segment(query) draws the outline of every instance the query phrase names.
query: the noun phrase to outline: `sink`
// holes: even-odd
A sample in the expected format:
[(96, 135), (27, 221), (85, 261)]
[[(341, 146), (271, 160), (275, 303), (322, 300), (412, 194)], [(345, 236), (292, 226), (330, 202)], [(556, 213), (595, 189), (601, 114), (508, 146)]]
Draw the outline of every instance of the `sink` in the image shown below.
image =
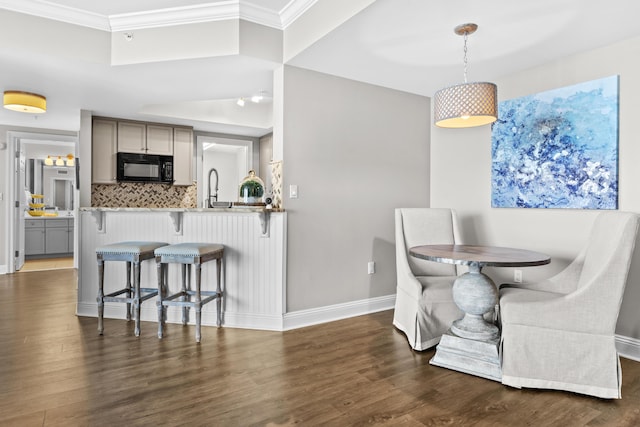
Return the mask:
[(222, 201), (216, 201), (212, 202), (210, 207), (215, 208), (228, 208), (232, 206), (232, 202)]

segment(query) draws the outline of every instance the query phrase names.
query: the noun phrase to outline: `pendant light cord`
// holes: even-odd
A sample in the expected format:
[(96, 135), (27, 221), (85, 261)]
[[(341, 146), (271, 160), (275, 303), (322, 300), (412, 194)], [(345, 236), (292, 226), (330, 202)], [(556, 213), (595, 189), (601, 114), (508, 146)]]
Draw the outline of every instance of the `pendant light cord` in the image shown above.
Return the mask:
[(467, 82), (467, 43), (468, 33), (466, 30), (464, 33), (464, 81), (465, 85)]

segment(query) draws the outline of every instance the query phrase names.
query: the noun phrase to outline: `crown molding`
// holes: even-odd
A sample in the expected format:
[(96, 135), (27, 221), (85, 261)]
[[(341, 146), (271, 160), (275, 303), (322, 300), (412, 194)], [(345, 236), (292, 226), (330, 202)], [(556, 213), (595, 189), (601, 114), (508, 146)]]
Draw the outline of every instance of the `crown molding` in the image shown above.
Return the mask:
[(0, 8), (26, 14), (106, 31), (122, 31), (206, 22), (233, 19), (242, 19), (277, 29), (283, 30), (315, 4), (317, 0), (292, 0), (280, 11), (269, 10), (250, 1), (238, 0), (232, 0), (213, 2), (196, 5), (106, 16), (79, 9), (64, 6), (44, 0), (0, 0)]
[(132, 13), (113, 15), (109, 16), (111, 31), (121, 31), (189, 24), (234, 19), (240, 18), (240, 5), (239, 0), (228, 1), (173, 8), (154, 10)]
[(315, 4), (319, 0), (291, 0), (280, 12), (281, 26), (282, 31), (286, 28), (296, 20)]
[(78, 9), (54, 4), (44, 0), (33, 0), (29, 1), (19, 0), (0, 0), (0, 9), (10, 10), (16, 12), (67, 23), (96, 29), (106, 31), (110, 31), (110, 26), (108, 17)]

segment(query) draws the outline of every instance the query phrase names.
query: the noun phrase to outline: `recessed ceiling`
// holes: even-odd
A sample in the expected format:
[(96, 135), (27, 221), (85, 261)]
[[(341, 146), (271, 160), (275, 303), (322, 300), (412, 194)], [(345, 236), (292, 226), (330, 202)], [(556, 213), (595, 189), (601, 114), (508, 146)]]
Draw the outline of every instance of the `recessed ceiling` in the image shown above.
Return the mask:
[[(603, 4), (600, 0), (539, 0), (534, 2), (461, 0), (436, 2), (420, 0), (376, 0), (369, 6), (327, 33), (287, 63), (295, 66), (430, 97), (437, 89), (462, 81), (462, 38), (453, 33), (454, 26), (466, 22), (476, 22), (480, 29), (468, 41), (469, 81), (493, 81), (518, 71), (640, 35), (640, 27), (635, 22), (640, 11), (640, 2), (633, 0), (613, 0)], [(80, 109), (103, 115), (191, 125), (200, 130), (259, 137), (271, 129), (247, 110), (234, 112), (231, 105), (235, 98), (265, 90), (272, 93), (274, 69), (282, 64), (253, 57), (236, 55), (114, 66), (102, 64), (92, 58), (67, 58), (41, 51), (48, 34), (41, 34), (33, 49), (18, 48), (9, 37), (0, 42), (0, 67), (3, 71), (0, 85), (3, 90), (24, 90), (44, 94), (48, 99), (48, 112), (39, 116), (0, 110), (0, 124), (78, 131)], [(139, 25), (143, 22), (160, 25), (166, 17), (196, 11), (208, 19), (223, 12), (287, 33), (290, 24), (316, 6), (316, 0), (236, 0), (214, 1), (180, 0), (0, 0), (0, 19), (15, 11), (86, 26), (90, 23), (97, 25)]]

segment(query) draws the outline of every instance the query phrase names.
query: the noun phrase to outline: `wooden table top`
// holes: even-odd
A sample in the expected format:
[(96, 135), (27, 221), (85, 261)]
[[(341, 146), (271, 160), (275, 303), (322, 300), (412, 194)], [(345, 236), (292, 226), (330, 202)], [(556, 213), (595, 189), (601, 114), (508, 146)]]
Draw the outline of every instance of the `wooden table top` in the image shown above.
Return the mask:
[(517, 267), (546, 265), (550, 263), (550, 258), (548, 255), (532, 251), (521, 249), (488, 246), (466, 245), (424, 245), (410, 248), (410, 254), (415, 257), (438, 262), (463, 265), (477, 264), (483, 266)]

